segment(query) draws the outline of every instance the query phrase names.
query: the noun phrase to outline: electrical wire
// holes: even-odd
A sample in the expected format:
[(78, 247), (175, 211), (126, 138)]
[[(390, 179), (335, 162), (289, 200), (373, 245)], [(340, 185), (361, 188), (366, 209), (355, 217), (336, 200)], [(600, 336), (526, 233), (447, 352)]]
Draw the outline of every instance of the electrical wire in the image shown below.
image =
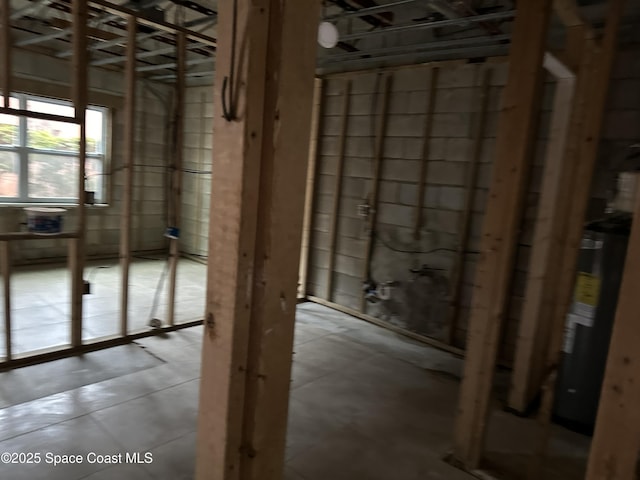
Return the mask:
[(186, 173), (201, 175), (211, 175), (213, 172), (210, 170), (205, 170), (189, 169), (183, 168), (182, 171)]
[(235, 79), (236, 45), (238, 6), (238, 0), (233, 0), (233, 7), (232, 32), (230, 67), (229, 75), (224, 77), (223, 81), (221, 94), (223, 117), (229, 122), (235, 120), (236, 116), (235, 108), (234, 85)]
[[(458, 250), (447, 247), (441, 247), (423, 251), (417, 250), (406, 250), (397, 248), (393, 246), (383, 239), (380, 235), (375, 232), (372, 232), (372, 236), (380, 241), (384, 246), (390, 250), (400, 253), (415, 254), (431, 254), (439, 252), (447, 252), (458, 253)], [(480, 251), (464, 250), (463, 253), (468, 254), (480, 254)]]
[[(126, 167), (122, 166), (117, 168), (110, 172), (102, 172), (90, 174), (86, 175), (86, 179), (94, 176), (110, 176), (116, 173), (125, 169)], [(175, 170), (172, 166), (153, 165), (135, 164), (132, 166), (136, 167), (152, 169), (163, 169), (170, 170), (174, 171)], [(211, 175), (213, 172), (210, 170), (200, 170), (194, 169), (184, 168), (180, 171), (187, 173), (199, 175)]]

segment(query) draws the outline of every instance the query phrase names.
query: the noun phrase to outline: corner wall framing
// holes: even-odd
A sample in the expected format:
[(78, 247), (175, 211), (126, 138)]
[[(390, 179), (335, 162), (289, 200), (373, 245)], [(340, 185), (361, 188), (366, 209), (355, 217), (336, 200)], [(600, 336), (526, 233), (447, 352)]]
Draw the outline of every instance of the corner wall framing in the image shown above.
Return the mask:
[[(573, 25), (569, 29), (566, 58), (569, 66), (548, 54), (542, 60), (551, 2), (519, 1), (512, 47), (511, 69), (498, 141), (497, 157), (488, 212), (484, 227), (485, 238), (481, 248), (485, 266), (476, 273), (473, 309), (458, 413), (452, 462), (469, 471), (481, 470), (486, 432), (490, 415), (497, 342), (504, 317), (504, 302), (515, 239), (512, 229), (520, 213), (518, 198), (527, 165), (527, 150), (515, 149), (512, 142), (527, 144), (532, 127), (529, 120), (536, 106), (535, 87), (531, 82), (545, 66), (558, 80), (553, 122), (554, 134), (547, 150), (542, 195), (537, 221), (523, 320), (520, 328), (510, 403), (514, 409), (524, 411), (542, 383), (543, 397), (539, 414), (540, 436), (530, 464), (529, 478), (540, 478), (540, 466), (546, 451), (562, 332), (574, 282), (575, 269), (600, 134), (623, 0), (611, 0), (604, 37), (601, 44), (593, 40), (591, 28)], [(603, 449), (592, 453), (588, 478), (632, 478), (619, 472), (630, 472), (629, 449), (621, 447), (604, 459)], [(595, 469), (618, 462), (621, 470), (608, 476), (598, 476)], [(594, 439), (594, 446), (606, 445), (599, 438), (607, 429), (602, 427)], [(603, 399), (610, 394), (604, 386)], [(613, 369), (611, 356), (608, 376)], [(594, 453), (603, 456), (594, 461)]]
[(532, 268), (528, 277), (522, 321), (520, 327), (508, 406), (517, 412), (524, 413), (540, 393), (541, 389), (558, 365), (565, 316), (571, 301), (574, 283), (576, 263), (597, 155), (616, 44), (620, 12), (615, 0), (601, 45), (596, 42), (588, 25), (568, 26), (565, 58), (576, 67), (575, 95), (570, 106), (570, 118), (563, 147), (556, 141), (556, 152), (549, 150), (541, 199), (542, 203), (536, 223), (536, 237), (531, 259)]
[[(507, 65), (501, 56), (481, 62), (447, 61), (378, 70), (331, 74), (323, 77), (324, 91), (318, 142), (305, 292), (310, 300), (321, 299), (389, 325), (390, 312), (383, 310), (390, 303), (412, 305), (394, 315), (395, 327), (423, 338), (429, 337), (441, 347), (447, 345), (463, 349), (468, 316), (471, 280), (489, 183), (500, 98), (506, 79)], [(425, 264), (444, 282), (425, 286), (428, 296), (435, 292), (434, 301), (422, 300), (419, 292), (410, 292), (413, 273)], [(396, 283), (389, 302), (372, 303), (369, 291), (363, 303), (363, 288), (374, 289), (387, 282)], [(349, 98), (344, 97), (346, 81), (351, 83)], [(348, 105), (347, 125), (345, 130), (344, 113)], [(380, 116), (386, 117), (385, 124), (380, 123)]]

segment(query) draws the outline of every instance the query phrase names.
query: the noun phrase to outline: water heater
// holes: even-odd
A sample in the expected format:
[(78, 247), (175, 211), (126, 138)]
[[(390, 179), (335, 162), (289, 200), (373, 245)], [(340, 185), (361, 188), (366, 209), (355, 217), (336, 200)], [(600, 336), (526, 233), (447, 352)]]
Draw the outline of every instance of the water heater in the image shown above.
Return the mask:
[(573, 302), (565, 323), (565, 332), (561, 362), (559, 367), (553, 417), (560, 423), (575, 430), (589, 434), (593, 432), (615, 314), (624, 265), (631, 222), (630, 215), (619, 214), (590, 224), (586, 228), (583, 236), (579, 255)]

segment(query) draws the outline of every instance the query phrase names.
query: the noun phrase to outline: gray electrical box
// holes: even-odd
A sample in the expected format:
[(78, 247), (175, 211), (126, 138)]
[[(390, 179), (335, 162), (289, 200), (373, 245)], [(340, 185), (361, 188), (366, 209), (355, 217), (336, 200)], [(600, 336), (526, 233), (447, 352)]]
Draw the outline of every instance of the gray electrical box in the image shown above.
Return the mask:
[(579, 255), (573, 302), (565, 323), (565, 332), (562, 357), (559, 369), (554, 408), (554, 417), (556, 421), (574, 430), (589, 434), (593, 433), (610, 341), (624, 265), (631, 221), (630, 217), (617, 215), (591, 224), (585, 229)]

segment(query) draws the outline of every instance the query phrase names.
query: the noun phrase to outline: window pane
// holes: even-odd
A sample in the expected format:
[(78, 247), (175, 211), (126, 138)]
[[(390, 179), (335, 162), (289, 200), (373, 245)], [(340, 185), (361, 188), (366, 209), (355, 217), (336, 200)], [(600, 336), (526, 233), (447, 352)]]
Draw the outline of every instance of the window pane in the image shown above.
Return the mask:
[[(0, 114), (0, 145), (17, 145), (19, 141), (19, 117), (11, 115)], [(10, 98), (10, 108), (19, 109), (19, 101), (15, 98)]]
[(17, 152), (0, 151), (0, 197), (17, 197), (19, 194), (19, 158)]
[(85, 165), (86, 182), (85, 183), (87, 191), (91, 191), (95, 192), (95, 199), (98, 204), (104, 201), (103, 192), (104, 177), (103, 174), (103, 158), (87, 158)]
[(104, 141), (103, 137), (104, 119), (104, 114), (102, 111), (94, 110), (87, 110), (86, 114), (87, 140), (87, 153), (104, 153)]
[(27, 110), (35, 112), (59, 115), (60, 116), (74, 117), (74, 108), (71, 106), (48, 102), (29, 99), (27, 102)]
[(79, 149), (79, 126), (74, 124), (38, 119), (28, 119), (28, 147), (36, 149), (71, 152), (77, 152)]
[(74, 157), (63, 156), (44, 154), (29, 154), (29, 197), (34, 198), (78, 198), (78, 159)]

